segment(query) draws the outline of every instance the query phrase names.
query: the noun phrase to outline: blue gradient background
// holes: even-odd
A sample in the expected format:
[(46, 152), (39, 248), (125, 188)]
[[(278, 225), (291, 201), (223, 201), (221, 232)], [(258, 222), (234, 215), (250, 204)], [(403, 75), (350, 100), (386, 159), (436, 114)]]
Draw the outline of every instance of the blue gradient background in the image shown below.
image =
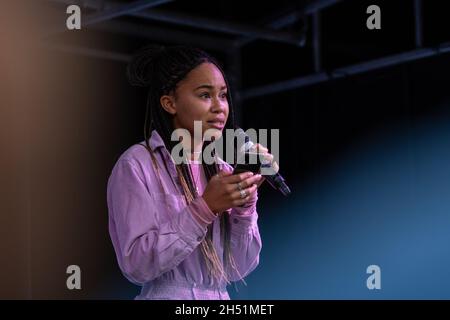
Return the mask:
[[(323, 167), (320, 174), (296, 188), (290, 198), (277, 203), (261, 198), (259, 203), (260, 227), (263, 243), (260, 265), (246, 280), (248, 287), (238, 283), (237, 290), (230, 288), (231, 299), (450, 299), (450, 197), (450, 115), (441, 107), (440, 111), (421, 119), (414, 127), (407, 123), (393, 123), (371, 133), (355, 142), (327, 167)], [(369, 290), (366, 285), (367, 277), (366, 268), (373, 264), (381, 267), (381, 290)]]
[[(420, 117), (420, 122), (398, 122), (387, 124), (361, 137), (331, 161), (309, 180), (293, 186), (293, 194), (288, 198), (260, 197), (258, 205), (260, 230), (263, 242), (259, 266), (245, 279), (247, 286), (240, 282), (228, 288), (231, 299), (450, 299), (450, 196), (450, 112), (439, 107), (435, 113)], [(120, 287), (103, 288), (101, 295), (105, 298), (128, 299), (135, 297), (140, 288), (132, 286), (124, 280)], [(366, 272), (367, 267), (374, 264), (381, 268), (381, 290), (369, 290), (365, 284), (369, 276)], [(274, 194), (269, 188), (265, 194)]]

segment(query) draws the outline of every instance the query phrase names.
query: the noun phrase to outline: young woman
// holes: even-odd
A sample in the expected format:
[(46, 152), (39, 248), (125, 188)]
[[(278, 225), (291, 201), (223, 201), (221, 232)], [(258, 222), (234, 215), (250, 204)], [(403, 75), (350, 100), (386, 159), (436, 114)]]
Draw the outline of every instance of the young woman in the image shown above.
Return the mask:
[[(256, 211), (257, 187), (263, 180), (260, 174), (245, 173), (232, 175), (232, 167), (216, 156), (214, 164), (197, 161), (207, 144), (203, 135), (184, 145), (188, 160), (180, 164), (174, 162), (171, 151), (179, 141), (172, 141), (171, 136), (174, 129), (186, 129), (194, 138), (194, 121), (201, 121), (202, 133), (211, 128), (219, 136), (224, 128), (234, 128), (230, 89), (223, 72), (217, 61), (201, 50), (182, 46), (167, 47), (153, 46), (145, 48), (133, 59), (128, 68), (128, 76), (131, 83), (149, 88), (144, 133), (145, 141), (132, 146), (122, 154), (113, 169), (108, 182), (107, 198), (109, 213), (109, 230), (120, 268), (125, 276), (132, 282), (142, 286), (142, 291), (135, 299), (230, 299), (226, 287), (233, 281), (243, 280), (258, 264), (262, 244), (257, 223), (258, 215)], [(267, 149), (259, 145), (259, 152), (266, 153)]]

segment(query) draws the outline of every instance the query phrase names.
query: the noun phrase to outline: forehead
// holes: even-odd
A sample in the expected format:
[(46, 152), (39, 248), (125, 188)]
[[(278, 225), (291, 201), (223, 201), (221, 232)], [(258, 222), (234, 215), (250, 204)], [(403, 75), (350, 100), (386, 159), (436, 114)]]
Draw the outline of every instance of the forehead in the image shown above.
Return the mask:
[(185, 79), (179, 83), (181, 85), (183, 84), (190, 87), (196, 87), (200, 85), (211, 85), (215, 87), (221, 87), (225, 86), (225, 81), (223, 76), (221, 72), (214, 64), (210, 63), (203, 63), (198, 66), (189, 72)]

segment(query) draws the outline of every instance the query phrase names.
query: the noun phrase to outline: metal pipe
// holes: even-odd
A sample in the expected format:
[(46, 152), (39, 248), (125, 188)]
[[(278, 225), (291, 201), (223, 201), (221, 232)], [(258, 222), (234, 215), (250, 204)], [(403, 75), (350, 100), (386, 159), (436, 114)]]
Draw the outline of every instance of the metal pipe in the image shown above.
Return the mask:
[(422, 1), (420, 0), (414, 0), (414, 7), (415, 27), (415, 37), (416, 47), (419, 48), (423, 46), (423, 28), (422, 7)]
[[(139, 12), (131, 12), (129, 15), (146, 19), (193, 27), (207, 30), (231, 34), (248, 36), (261, 39), (297, 45), (302, 45), (301, 36), (299, 35), (286, 32), (280, 32), (269, 29), (247, 25), (215, 20), (207, 18), (193, 16), (185, 14), (170, 12), (162, 10), (153, 9)], [(97, 10), (101, 10), (101, 2), (93, 0), (84, 0), (82, 4), (86, 7)], [(109, 1), (105, 1), (104, 6), (105, 10), (111, 9), (123, 5), (117, 2)], [(60, 3), (72, 4), (73, 0), (49, 0)]]
[(93, 14), (88, 16), (82, 20), (82, 26), (86, 26), (94, 24), (100, 22), (108, 20), (121, 16), (130, 14), (162, 4), (167, 3), (174, 0), (138, 0), (128, 4), (115, 6)]
[(243, 91), (241, 95), (242, 99), (247, 99), (266, 95), (311, 85), (327, 81), (332, 79), (336, 79), (358, 74), (382, 68), (384, 68), (437, 55), (450, 52), (450, 42), (445, 42), (434, 48), (430, 48), (418, 49), (370, 61), (336, 69), (329, 73), (322, 72), (279, 82), (248, 89)]
[(231, 48), (233, 44), (232, 40), (218, 39), (214, 37), (199, 34), (195, 34), (185, 31), (171, 30), (161, 27), (157, 27), (141, 24), (137, 24), (128, 22), (108, 21), (107, 23), (103, 23), (92, 26), (92, 29), (111, 33), (135, 36), (155, 41), (159, 41), (165, 43), (173, 43), (190, 45), (194, 45), (206, 49), (225, 52)]
[[(270, 22), (263, 23), (266, 27), (277, 30), (282, 28), (293, 24), (300, 19), (301, 15), (298, 11), (292, 11), (288, 13), (279, 15), (277, 18), (270, 19)], [(234, 47), (237, 49), (257, 39), (258, 38), (246, 36), (242, 36), (235, 40)]]
[[(277, 18), (266, 24), (266, 26), (272, 29), (282, 29), (282, 28), (293, 24), (297, 21), (302, 17), (308, 15), (318, 13), (322, 10), (339, 2), (343, 0), (318, 0), (312, 2), (301, 9), (294, 10)], [(251, 42), (258, 38), (252, 37), (245, 37), (245, 36), (235, 41), (234, 45), (238, 48)], [(302, 34), (300, 40), (300, 46), (304, 46), (305, 42), (304, 36)]]
[(320, 11), (339, 2), (343, 1), (341, 0), (315, 0), (310, 3), (304, 7), (301, 11), (303, 13), (307, 15), (315, 13)]
[(231, 34), (250, 36), (256, 38), (279, 42), (292, 44), (296, 45), (300, 45), (300, 39), (298, 35), (292, 33), (275, 31), (270, 29), (241, 24), (215, 20), (201, 17), (196, 17), (180, 13), (169, 12), (157, 9), (133, 14), (135, 16), (153, 20), (203, 29)]
[(320, 12), (318, 11), (312, 15), (313, 24), (312, 22), (312, 27), (313, 39), (312, 39), (314, 67), (315, 73), (320, 72), (321, 68), (321, 41), (320, 43), (321, 37)]

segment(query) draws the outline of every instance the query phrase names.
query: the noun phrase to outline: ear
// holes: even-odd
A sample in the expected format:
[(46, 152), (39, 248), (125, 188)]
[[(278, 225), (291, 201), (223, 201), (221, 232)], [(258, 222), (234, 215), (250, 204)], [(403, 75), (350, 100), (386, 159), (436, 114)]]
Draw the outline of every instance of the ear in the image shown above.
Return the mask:
[(177, 114), (176, 113), (175, 99), (173, 96), (169, 95), (162, 95), (160, 99), (160, 103), (163, 109), (169, 113), (173, 115)]

